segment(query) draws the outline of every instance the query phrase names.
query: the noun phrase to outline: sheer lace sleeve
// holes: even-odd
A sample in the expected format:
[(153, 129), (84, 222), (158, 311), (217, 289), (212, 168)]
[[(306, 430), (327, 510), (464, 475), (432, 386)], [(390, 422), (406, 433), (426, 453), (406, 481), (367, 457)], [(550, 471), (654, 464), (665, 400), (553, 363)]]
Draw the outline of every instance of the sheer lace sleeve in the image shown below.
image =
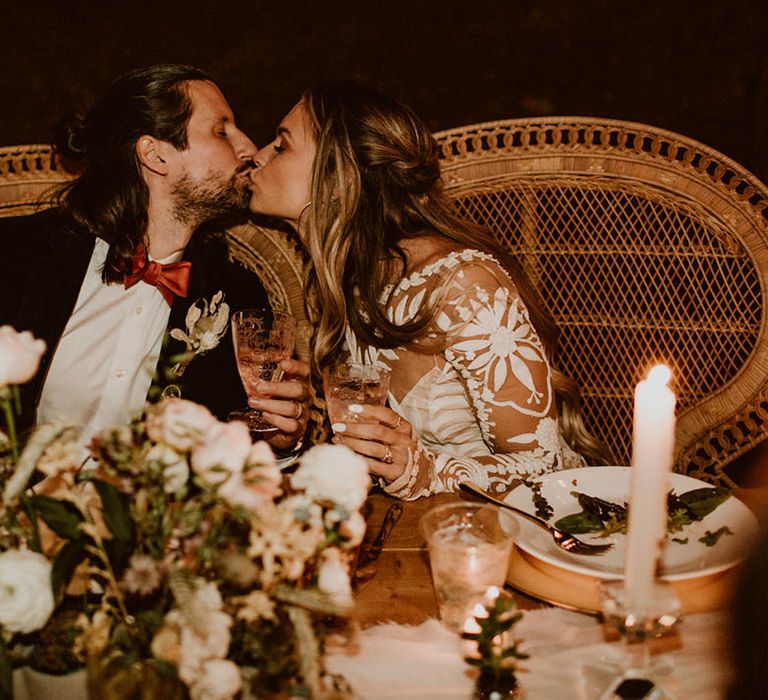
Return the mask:
[(561, 446), (550, 369), (544, 350), (518, 292), (504, 270), (490, 257), (474, 253), (481, 258), (465, 261), (454, 269), (442, 289), (437, 325), (445, 340), (443, 357), (462, 383), (473, 413), (465, 419), (476, 421), (487, 449), (485, 454), (462, 456), (435, 448), (429, 449), (420, 441), (404, 474), (387, 487), (387, 491), (401, 498), (412, 499), (433, 493), (457, 490), (460, 481), (469, 480), (498, 495), (506, 493), (519, 478), (562, 468)]

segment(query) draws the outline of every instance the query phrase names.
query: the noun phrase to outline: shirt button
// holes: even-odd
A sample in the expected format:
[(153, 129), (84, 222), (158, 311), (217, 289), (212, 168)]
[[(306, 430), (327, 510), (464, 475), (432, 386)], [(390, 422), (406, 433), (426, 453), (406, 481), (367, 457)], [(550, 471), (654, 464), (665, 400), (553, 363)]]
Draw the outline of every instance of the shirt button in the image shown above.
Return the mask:
[(143, 309), (142, 308), (141, 306), (138, 306), (135, 311), (136, 314), (139, 315), (141, 314)]
[(120, 378), (121, 378), (125, 375), (125, 371), (121, 369), (117, 369), (115, 373), (115, 377), (119, 379)]

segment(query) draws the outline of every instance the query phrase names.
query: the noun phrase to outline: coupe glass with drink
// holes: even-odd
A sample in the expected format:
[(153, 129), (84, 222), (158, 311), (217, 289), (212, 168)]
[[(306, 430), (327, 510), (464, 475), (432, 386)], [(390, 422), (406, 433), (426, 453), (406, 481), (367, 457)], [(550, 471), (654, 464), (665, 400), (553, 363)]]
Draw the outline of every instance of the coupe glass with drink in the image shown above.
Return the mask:
[[(290, 359), (293, 353), (296, 339), (297, 323), (295, 318), (285, 313), (275, 312), (267, 308), (252, 308), (233, 313), (231, 319), (233, 341), (238, 369), (244, 389), (249, 398), (259, 397), (256, 386), (260, 381), (279, 381), (283, 373), (281, 366), (282, 361)], [(251, 431), (265, 433), (274, 432), (278, 429), (266, 419), (258, 409), (248, 409), (230, 414), (231, 419), (244, 420)]]
[(354, 363), (340, 362), (325, 369), (323, 373), (324, 390), (329, 418), (332, 424), (355, 422), (358, 418), (355, 407), (361, 405), (384, 405), (388, 394), (390, 370), (378, 366)]

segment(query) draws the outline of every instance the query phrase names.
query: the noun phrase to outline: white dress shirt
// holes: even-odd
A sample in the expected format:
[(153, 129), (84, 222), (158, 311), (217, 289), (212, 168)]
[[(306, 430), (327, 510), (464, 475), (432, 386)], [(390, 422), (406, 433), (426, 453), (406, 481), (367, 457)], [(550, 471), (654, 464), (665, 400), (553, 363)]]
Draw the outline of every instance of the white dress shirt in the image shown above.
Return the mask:
[[(109, 245), (98, 238), (74, 309), (54, 354), (42, 391), (37, 413), (37, 423), (61, 420), (82, 427), (81, 438), (86, 444), (94, 434), (111, 425), (126, 424), (141, 411), (158, 361), (171, 309), (156, 287), (140, 281), (127, 291), (121, 283), (104, 284), (101, 275)], [(164, 263), (175, 262), (183, 256), (180, 252), (157, 262)]]

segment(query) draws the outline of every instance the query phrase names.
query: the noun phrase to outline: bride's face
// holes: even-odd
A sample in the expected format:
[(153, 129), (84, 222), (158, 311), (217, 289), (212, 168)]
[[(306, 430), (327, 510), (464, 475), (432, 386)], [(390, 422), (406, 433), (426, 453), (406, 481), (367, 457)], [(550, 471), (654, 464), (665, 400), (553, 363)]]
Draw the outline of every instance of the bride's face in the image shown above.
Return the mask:
[(258, 151), (255, 158), (258, 167), (252, 171), (250, 208), (252, 212), (273, 216), (287, 221), (296, 225), (302, 212), (310, 201), (311, 175), (316, 148), (308, 116), (303, 103), (299, 101), (282, 121), (276, 131), (276, 139)]

